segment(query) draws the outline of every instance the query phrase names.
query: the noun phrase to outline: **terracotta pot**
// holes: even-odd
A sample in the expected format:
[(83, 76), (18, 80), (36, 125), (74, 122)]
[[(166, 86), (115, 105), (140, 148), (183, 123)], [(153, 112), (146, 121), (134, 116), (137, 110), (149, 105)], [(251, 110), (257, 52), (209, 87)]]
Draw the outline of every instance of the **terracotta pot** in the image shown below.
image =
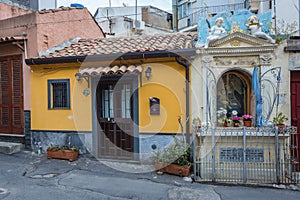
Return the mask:
[(78, 151), (68, 150), (63, 150), (65, 151), (59, 150), (47, 150), (47, 155), (48, 159), (56, 158), (59, 159), (63, 159), (71, 161), (73, 161), (77, 160), (78, 156)]
[(250, 120), (244, 120), (243, 123), (244, 121), (244, 126), (249, 127), (251, 127), (252, 123), (252, 121)]
[(286, 126), (285, 124), (277, 124), (278, 128), (278, 132), (283, 132)]
[(165, 168), (168, 164), (162, 162), (158, 162), (154, 164), (156, 170), (163, 172), (164, 172), (164, 166)]
[(228, 127), (227, 119), (226, 121), (225, 119), (223, 126), (224, 127)]
[(169, 165), (168, 165), (161, 170), (159, 171), (165, 172), (171, 174), (177, 175), (183, 177), (187, 176), (189, 175), (191, 166), (183, 167), (185, 166), (180, 166), (176, 164), (171, 164)]

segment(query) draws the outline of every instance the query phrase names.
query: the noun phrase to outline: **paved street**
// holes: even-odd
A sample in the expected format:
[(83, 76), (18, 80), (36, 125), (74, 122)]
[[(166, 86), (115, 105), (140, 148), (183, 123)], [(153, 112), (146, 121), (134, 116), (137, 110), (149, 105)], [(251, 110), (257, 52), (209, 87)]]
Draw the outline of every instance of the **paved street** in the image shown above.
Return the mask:
[[(12, 155), (8, 155), (0, 154), (0, 199), (10, 200), (61, 199), (70, 199), (74, 200), (91, 199), (177, 199), (187, 200), (191, 199), (216, 200), (221, 200), (241, 199), (245, 200), (252, 199), (270, 199), (274, 200), (278, 199), (299, 199), (300, 193), (295, 191), (278, 189), (258, 188), (234, 186), (219, 186), (185, 182), (182, 178), (166, 174), (158, 175), (154, 172), (146, 173), (130, 173), (134, 171), (139, 172), (148, 171), (152, 166), (141, 166), (136, 164), (112, 162), (104, 161), (100, 162), (89, 156), (80, 156), (79, 160), (72, 162), (61, 160), (48, 160), (45, 155), (41, 156), (33, 155), (29, 152), (23, 152)], [(116, 170), (112, 168), (122, 169), (123, 171)]]

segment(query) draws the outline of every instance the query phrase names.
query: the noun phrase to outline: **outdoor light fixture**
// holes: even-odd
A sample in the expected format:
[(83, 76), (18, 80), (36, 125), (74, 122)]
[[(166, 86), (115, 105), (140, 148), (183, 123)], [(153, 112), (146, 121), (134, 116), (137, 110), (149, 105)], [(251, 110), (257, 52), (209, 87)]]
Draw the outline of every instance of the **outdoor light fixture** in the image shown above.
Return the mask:
[(148, 81), (149, 79), (151, 75), (151, 73), (152, 69), (149, 65), (145, 71), (145, 75), (147, 79)]
[(76, 80), (79, 81), (80, 81), (82, 77), (80, 73), (76, 73), (75, 76)]
[(86, 90), (82, 90), (84, 91), (82, 92), (84, 96), (88, 96), (90, 93), (91, 92), (87, 89), (84, 89)]

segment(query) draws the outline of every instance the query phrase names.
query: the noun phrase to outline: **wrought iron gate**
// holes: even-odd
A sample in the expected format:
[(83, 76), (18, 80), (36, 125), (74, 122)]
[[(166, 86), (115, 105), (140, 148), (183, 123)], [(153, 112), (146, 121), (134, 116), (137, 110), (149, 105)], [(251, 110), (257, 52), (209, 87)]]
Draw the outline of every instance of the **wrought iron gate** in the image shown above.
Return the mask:
[(194, 146), (193, 150), (194, 160), (194, 173), (196, 181), (230, 182), (241, 183), (299, 183), (299, 174), (296, 170), (299, 157), (295, 148), (298, 148), (297, 139), (297, 132), (295, 127), (288, 127), (281, 131), (276, 127), (270, 127), (250, 128), (242, 127), (234, 128), (228, 127), (224, 128), (203, 128), (198, 132), (194, 133)]

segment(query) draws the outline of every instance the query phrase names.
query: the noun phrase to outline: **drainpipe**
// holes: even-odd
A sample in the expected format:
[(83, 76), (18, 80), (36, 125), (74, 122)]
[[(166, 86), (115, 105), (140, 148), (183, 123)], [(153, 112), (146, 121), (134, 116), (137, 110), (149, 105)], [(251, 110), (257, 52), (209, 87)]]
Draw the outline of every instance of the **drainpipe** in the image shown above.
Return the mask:
[(186, 78), (185, 77), (186, 89), (186, 143), (189, 144), (190, 144), (190, 96), (190, 92), (189, 83), (190, 85), (189, 70), (190, 62), (186, 60), (184, 61), (180, 60), (178, 56), (174, 58), (176, 59), (176, 61), (185, 68), (185, 72)]
[(173, 16), (173, 29), (174, 31), (178, 31), (178, 1), (176, 0), (172, 0), (172, 4)]

